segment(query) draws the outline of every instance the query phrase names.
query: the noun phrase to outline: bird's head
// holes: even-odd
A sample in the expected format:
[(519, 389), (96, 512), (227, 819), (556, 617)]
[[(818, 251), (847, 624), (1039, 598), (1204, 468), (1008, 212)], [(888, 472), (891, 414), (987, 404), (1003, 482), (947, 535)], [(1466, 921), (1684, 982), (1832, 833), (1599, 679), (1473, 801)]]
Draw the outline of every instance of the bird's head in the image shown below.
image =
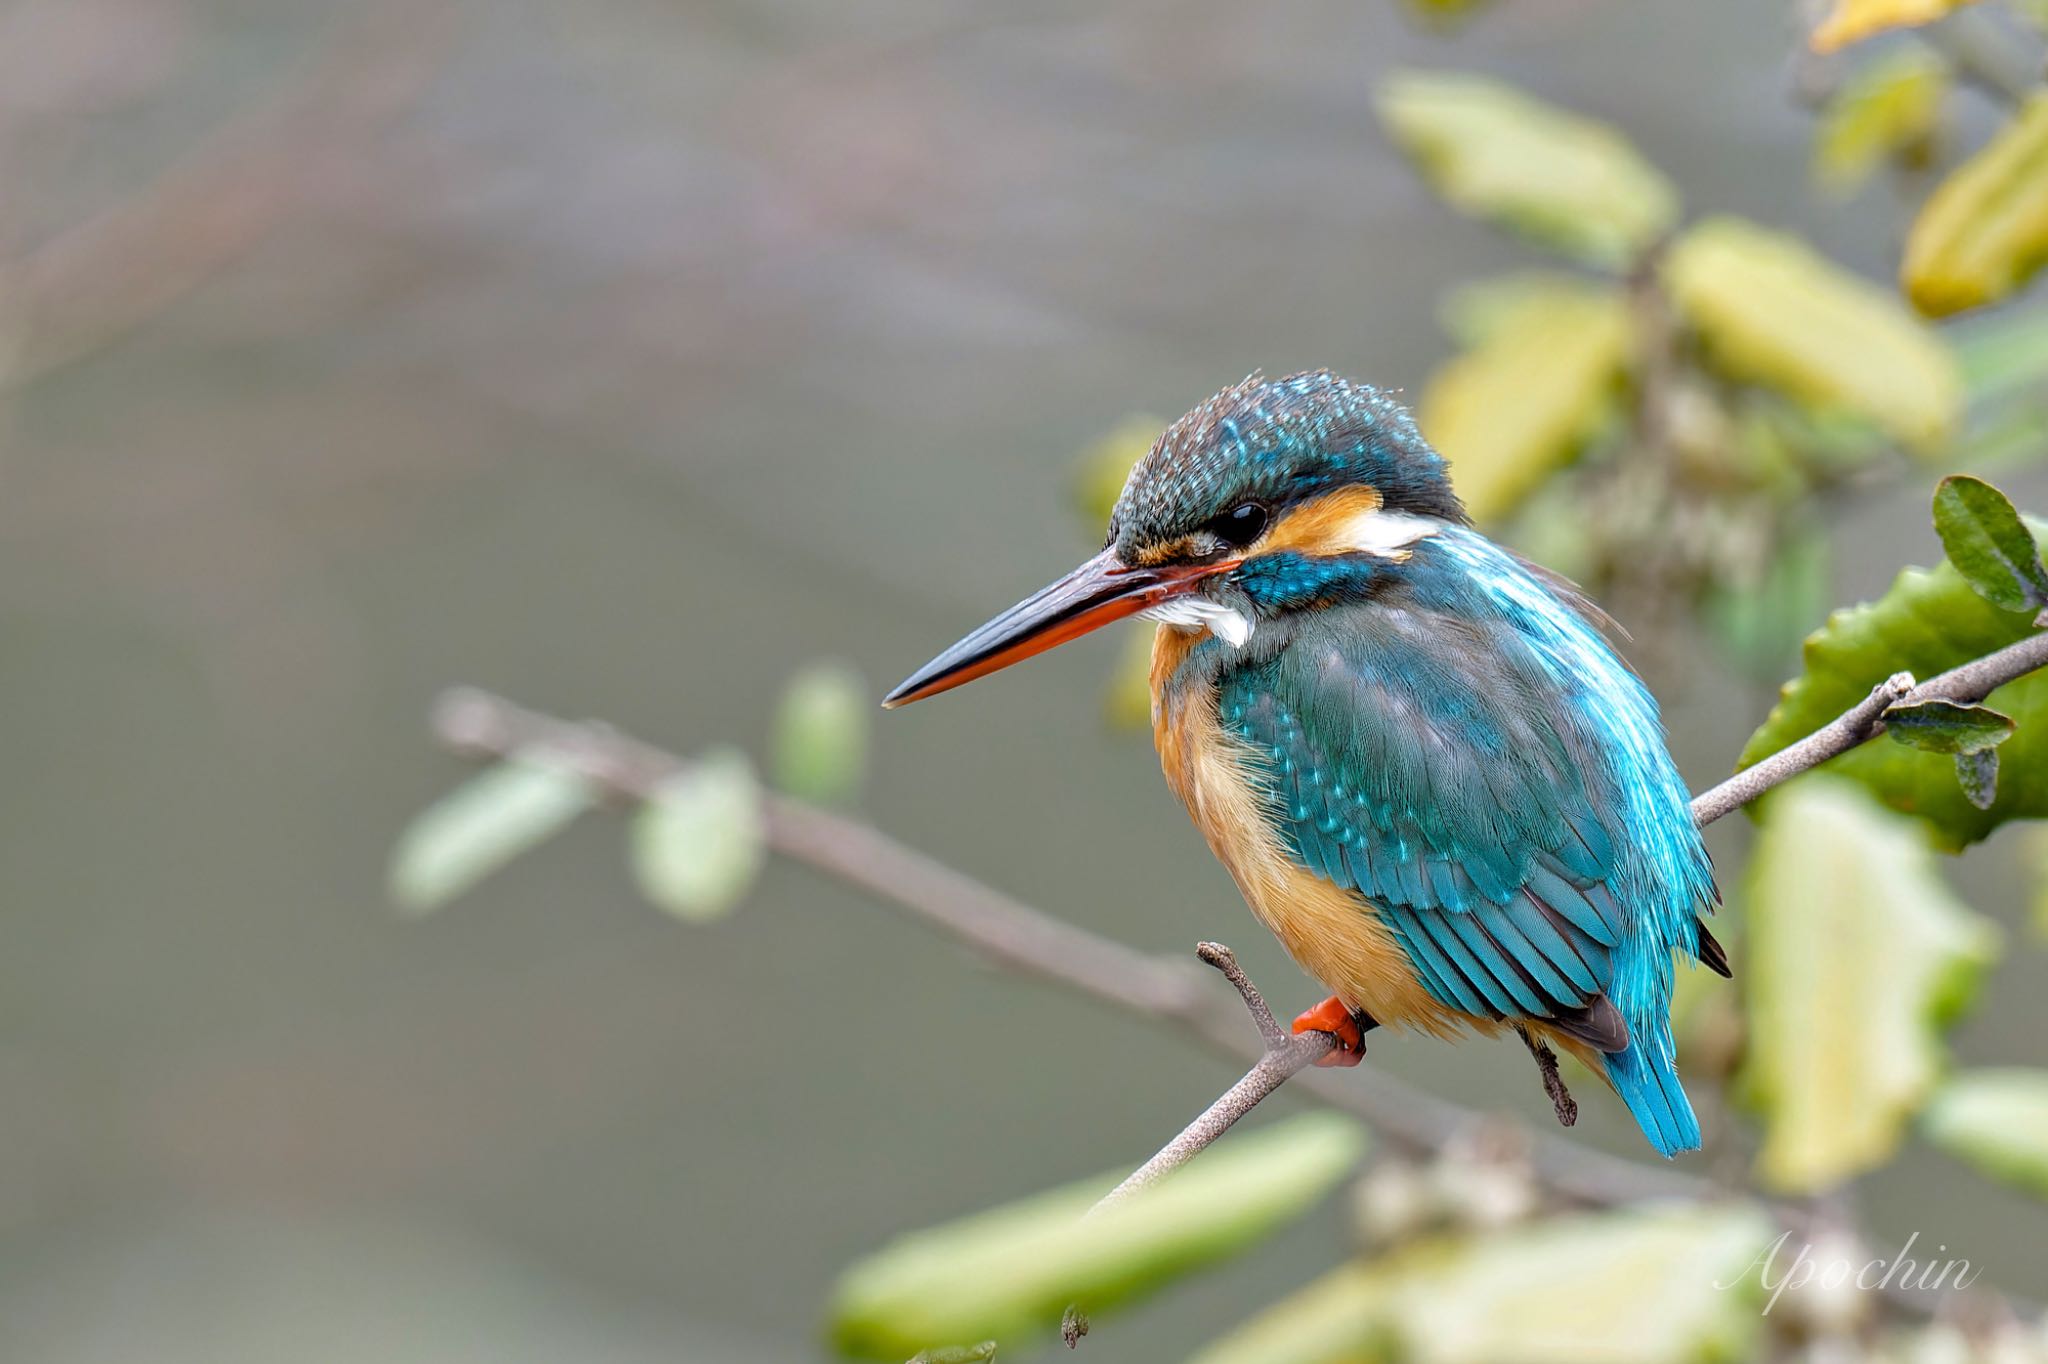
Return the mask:
[(1174, 423), (1133, 470), (1112, 514), (1104, 549), (1077, 569), (972, 632), (897, 687), (884, 702), (893, 708), (950, 689), (1122, 618), (1140, 614), (1188, 629), (1208, 629), (1232, 646), (1244, 646), (1261, 622), (1355, 598), (1385, 569), (1406, 559), (1415, 541), (1465, 517), (1440, 457), (1420, 435), (1407, 411), (1386, 393), (1321, 371), (1268, 381), (1257, 376), (1221, 392)]

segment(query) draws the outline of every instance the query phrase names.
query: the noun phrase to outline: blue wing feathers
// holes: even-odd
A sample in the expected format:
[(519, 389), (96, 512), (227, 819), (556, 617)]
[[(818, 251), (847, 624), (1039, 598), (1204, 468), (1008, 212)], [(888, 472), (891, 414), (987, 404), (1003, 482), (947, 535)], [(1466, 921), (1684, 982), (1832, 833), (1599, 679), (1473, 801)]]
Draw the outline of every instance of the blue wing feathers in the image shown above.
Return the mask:
[(1648, 692), (1588, 624), (1513, 558), (1473, 533), (1453, 530), (1418, 544), (1414, 554), (1457, 558), (1456, 570), (1415, 575), (1398, 599), (1330, 609), (1308, 618), (1286, 649), (1222, 673), (1220, 715), (1263, 758), (1277, 832), (1309, 871), (1360, 895), (1405, 948), (1425, 989), (1446, 1005), (1482, 1018), (1540, 1018), (1613, 1050), (1608, 1074), (1653, 1143), (1668, 1154), (1697, 1142), (1697, 1126), (1671, 1065), (1668, 1012), (1673, 950), (1702, 955), (1696, 916), (1714, 899), (1711, 874)]

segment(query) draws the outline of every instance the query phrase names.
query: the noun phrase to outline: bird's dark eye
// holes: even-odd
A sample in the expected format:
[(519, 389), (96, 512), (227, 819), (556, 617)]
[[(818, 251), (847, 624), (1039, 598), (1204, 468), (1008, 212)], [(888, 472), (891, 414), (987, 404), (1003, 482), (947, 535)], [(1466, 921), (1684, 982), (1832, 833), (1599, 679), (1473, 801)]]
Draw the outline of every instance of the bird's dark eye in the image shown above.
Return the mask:
[(1254, 502), (1246, 502), (1208, 521), (1202, 528), (1225, 544), (1235, 548), (1243, 548), (1256, 541), (1263, 532), (1268, 522), (1268, 513), (1266, 507)]

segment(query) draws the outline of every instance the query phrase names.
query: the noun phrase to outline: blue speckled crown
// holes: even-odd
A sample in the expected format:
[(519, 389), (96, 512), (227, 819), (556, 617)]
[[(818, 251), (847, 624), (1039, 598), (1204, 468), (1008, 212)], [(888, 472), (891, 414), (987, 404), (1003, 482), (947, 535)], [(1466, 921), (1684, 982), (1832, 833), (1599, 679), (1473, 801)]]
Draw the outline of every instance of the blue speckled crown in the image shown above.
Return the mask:
[(1140, 546), (1174, 538), (1241, 503), (1256, 500), (1276, 509), (1346, 485), (1367, 484), (1379, 489), (1386, 508), (1465, 522), (1465, 512), (1449, 482), (1445, 462), (1421, 435), (1407, 410), (1385, 391), (1319, 370), (1268, 381), (1257, 374), (1215, 395), (1171, 425), (1130, 476), (1112, 517), (1111, 539), (1126, 558)]

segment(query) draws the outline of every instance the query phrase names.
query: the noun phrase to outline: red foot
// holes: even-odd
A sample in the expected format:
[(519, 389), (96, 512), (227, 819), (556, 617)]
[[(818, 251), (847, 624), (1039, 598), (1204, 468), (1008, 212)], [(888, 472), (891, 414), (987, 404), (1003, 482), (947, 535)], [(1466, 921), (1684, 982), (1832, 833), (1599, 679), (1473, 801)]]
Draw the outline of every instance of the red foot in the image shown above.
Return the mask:
[(1297, 1034), (1312, 1031), (1320, 1031), (1334, 1035), (1338, 1047), (1316, 1060), (1317, 1066), (1346, 1067), (1358, 1065), (1365, 1055), (1363, 1032), (1353, 1011), (1337, 997), (1332, 996), (1298, 1015), (1292, 1022), (1292, 1031)]

